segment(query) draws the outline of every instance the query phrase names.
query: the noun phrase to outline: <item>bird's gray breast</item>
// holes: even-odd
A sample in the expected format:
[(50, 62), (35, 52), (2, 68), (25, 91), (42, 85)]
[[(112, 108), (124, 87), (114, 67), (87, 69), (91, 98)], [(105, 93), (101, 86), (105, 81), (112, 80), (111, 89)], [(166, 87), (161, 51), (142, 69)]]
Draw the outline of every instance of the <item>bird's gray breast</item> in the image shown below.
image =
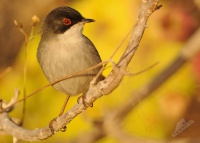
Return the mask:
[[(63, 38), (62, 36), (58, 36), (55, 38), (47, 41), (41, 40), (38, 50), (37, 57), (41, 67), (45, 75), (49, 81), (49, 82), (53, 82), (66, 76), (70, 74), (74, 74), (75, 73), (91, 67), (101, 62), (101, 60), (98, 54), (98, 53), (93, 45), (87, 38), (82, 35), (83, 36), (77, 37), (71, 37)], [(54, 88), (69, 95), (77, 95), (77, 94), (86, 92), (88, 90), (89, 84), (93, 77), (98, 73), (99, 69), (99, 68), (90, 71), (82, 75), (75, 76), (55, 84)]]

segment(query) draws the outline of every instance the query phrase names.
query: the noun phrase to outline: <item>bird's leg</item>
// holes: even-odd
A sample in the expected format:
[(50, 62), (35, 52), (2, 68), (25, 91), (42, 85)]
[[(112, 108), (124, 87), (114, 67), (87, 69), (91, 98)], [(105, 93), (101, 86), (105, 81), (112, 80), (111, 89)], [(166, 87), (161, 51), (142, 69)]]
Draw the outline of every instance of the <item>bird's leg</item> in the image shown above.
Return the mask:
[[(102, 74), (103, 70), (105, 69), (103, 68), (100, 69), (100, 70), (90, 83), (90, 86), (97, 84), (98, 82), (105, 79), (105, 78)], [(93, 103), (87, 104), (85, 100), (86, 100), (86, 95), (84, 92), (79, 98), (78, 96), (77, 102), (79, 105), (81, 99), (83, 104), (86, 108), (88, 106), (93, 107)]]
[[(61, 116), (63, 115), (65, 108), (69, 100), (70, 96), (67, 96), (66, 100), (65, 101), (59, 114), (58, 117), (57, 117), (52, 120), (51, 121), (49, 124), (49, 128), (50, 128), (52, 133), (54, 133), (53, 124), (53, 122), (56, 122), (56, 119)], [(60, 129), (62, 132), (66, 131), (66, 126)]]
[(65, 109), (70, 97), (71, 96), (67, 95), (66, 99), (59, 114), (58, 116), (62, 116), (62, 114), (63, 114)]

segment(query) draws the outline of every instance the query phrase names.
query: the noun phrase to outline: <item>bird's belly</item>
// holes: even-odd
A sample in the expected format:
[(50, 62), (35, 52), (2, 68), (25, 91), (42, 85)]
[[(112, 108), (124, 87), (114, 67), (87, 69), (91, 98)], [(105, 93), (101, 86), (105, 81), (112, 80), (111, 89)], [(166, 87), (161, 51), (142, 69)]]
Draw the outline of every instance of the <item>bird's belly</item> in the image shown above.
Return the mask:
[[(51, 83), (62, 78), (75, 73), (83, 70), (93, 66), (98, 63), (91, 62), (89, 58), (88, 57), (87, 52), (86, 54), (77, 49), (73, 49), (73, 51), (69, 51), (60, 47), (60, 50), (55, 53), (51, 53), (55, 51), (54, 50), (50, 51), (52, 50), (45, 51), (45, 56), (47, 56), (46, 58), (43, 56), (45, 59), (41, 65), (45, 75), (49, 81)], [(80, 93), (84, 93), (88, 90), (90, 82), (98, 71), (96, 69), (82, 75), (77, 75), (64, 80), (57, 83), (53, 85), (54, 88), (59, 91), (65, 93), (69, 95), (76, 95)], [(67, 52), (71, 52), (70, 54)], [(54, 55), (53, 57), (51, 56)]]
[(56, 85), (53, 85), (54, 88), (59, 91), (71, 96), (72, 95), (78, 95), (80, 93), (84, 93), (88, 90), (90, 81), (93, 79), (91, 78), (90, 78), (82, 76), (83, 77), (74, 77), (67, 79), (55, 84)]

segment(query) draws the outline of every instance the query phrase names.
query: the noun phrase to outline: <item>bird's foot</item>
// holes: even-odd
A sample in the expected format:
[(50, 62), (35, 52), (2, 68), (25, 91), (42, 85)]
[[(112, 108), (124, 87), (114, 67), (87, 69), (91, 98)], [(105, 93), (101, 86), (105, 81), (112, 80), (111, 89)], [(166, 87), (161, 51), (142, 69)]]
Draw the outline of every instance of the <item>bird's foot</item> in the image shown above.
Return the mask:
[(93, 103), (88, 104), (86, 101), (86, 98), (84, 93), (83, 96), (82, 94), (79, 98), (78, 96), (77, 103), (80, 104), (82, 100), (82, 102), (85, 107), (91, 106), (89, 107), (93, 107)]
[[(50, 121), (49, 126), (50, 129), (53, 135), (56, 131), (54, 129), (53, 124), (58, 121), (57, 120), (58, 117), (57, 117), (55, 118), (54, 119)], [(61, 128), (60, 131), (65, 132), (67, 128), (66, 126), (65, 126)]]

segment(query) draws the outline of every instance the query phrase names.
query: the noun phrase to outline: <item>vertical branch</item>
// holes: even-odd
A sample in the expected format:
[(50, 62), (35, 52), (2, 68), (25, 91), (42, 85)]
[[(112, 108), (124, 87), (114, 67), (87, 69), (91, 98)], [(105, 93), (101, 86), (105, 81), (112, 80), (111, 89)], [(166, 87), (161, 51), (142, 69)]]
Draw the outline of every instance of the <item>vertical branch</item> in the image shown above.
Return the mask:
[[(22, 86), (23, 94), (23, 98), (27, 97), (26, 96), (26, 89), (27, 75), (27, 60), (28, 48), (29, 38), (28, 40), (28, 35), (23, 29), (23, 33), (25, 40), (25, 49), (24, 58), (24, 62), (23, 77), (23, 88)], [(23, 103), (22, 111), (21, 126), (23, 125), (25, 119), (26, 105), (26, 100), (24, 100)]]
[[(24, 31), (23, 26), (23, 25), (15, 20), (14, 19), (14, 23), (15, 25), (22, 34), (23, 34), (25, 42), (25, 47), (24, 60), (23, 75), (23, 81), (22, 90), (23, 98), (27, 97), (26, 96), (26, 82), (27, 78), (26, 80), (27, 74), (27, 61), (28, 45), (29, 41), (28, 34)], [(22, 126), (25, 118), (25, 112), (26, 100), (23, 101), (22, 116), (20, 125)]]
[[(28, 53), (28, 47), (29, 43), (33, 37), (34, 33), (34, 29), (36, 24), (40, 21), (38, 17), (34, 15), (32, 18), (32, 23), (31, 32), (29, 36), (28, 35), (24, 30), (23, 27), (23, 25), (15, 20), (14, 21), (15, 26), (17, 27), (19, 31), (23, 34), (25, 42), (25, 46), (24, 61), (23, 76), (23, 85), (22, 89), (23, 93), (23, 99), (26, 99), (27, 94), (26, 93), (27, 76), (27, 69), (28, 55), (27, 57)], [(25, 119), (25, 115), (26, 109), (25, 111), (26, 107), (25, 109), (26, 105), (26, 100), (23, 100), (22, 115), (21, 121), (20, 125), (22, 126)]]

